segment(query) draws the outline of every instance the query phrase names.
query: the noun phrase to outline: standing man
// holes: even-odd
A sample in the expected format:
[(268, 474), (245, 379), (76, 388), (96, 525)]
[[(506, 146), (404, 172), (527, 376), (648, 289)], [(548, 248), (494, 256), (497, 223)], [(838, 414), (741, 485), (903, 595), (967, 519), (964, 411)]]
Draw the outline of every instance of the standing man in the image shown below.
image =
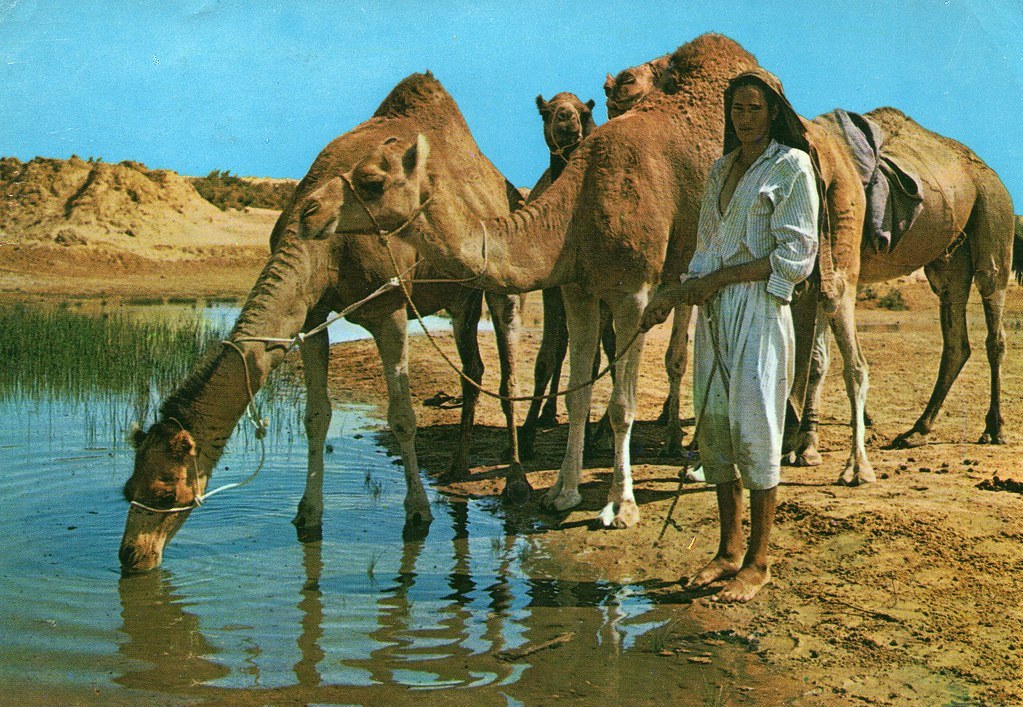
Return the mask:
[[(648, 304), (641, 324), (644, 330), (664, 321), (674, 306), (699, 305), (694, 349), (694, 403), (700, 426), (697, 439), (707, 482), (715, 485), (721, 530), (718, 552), (707, 565), (684, 583), (693, 588), (704, 588), (723, 580), (724, 586), (712, 599), (723, 602), (747, 602), (769, 581), (768, 544), (776, 507), (785, 412), (794, 373), (795, 339), (789, 304), (796, 285), (810, 275), (816, 263), (819, 202), (817, 183), (803, 124), (784, 96), (780, 81), (766, 70), (758, 69), (735, 76), (724, 93), (725, 123), (724, 155), (711, 167), (701, 208), (696, 249), (683, 282), (661, 288)], [(751, 530), (748, 546), (744, 551), (742, 487), (750, 494)]]

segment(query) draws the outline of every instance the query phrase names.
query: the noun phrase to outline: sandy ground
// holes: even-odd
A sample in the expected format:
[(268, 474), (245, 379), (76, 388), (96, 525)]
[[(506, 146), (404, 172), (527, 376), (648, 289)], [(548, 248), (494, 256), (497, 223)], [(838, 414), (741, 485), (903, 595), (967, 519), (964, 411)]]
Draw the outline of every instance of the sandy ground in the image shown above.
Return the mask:
[[(567, 514), (552, 516), (533, 502), (515, 513), (546, 520), (537, 538), (566, 577), (641, 582), (677, 601), (677, 611), (747, 643), (765, 659), (773, 673), (803, 683), (798, 705), (848, 702), (933, 704), (979, 700), (998, 704), (1023, 702), (1023, 495), (977, 488), (994, 477), (1023, 479), (1020, 469), (1022, 415), (1016, 403), (1023, 373), (1023, 289), (1012, 288), (1006, 323), (1008, 343), (1003, 410), (1009, 444), (1002, 446), (977, 446), (988, 402), (989, 383), (980, 300), (969, 309), (975, 353), (949, 395), (929, 445), (909, 450), (883, 449), (893, 437), (909, 428), (923, 409), (936, 376), (941, 341), (936, 300), (924, 282), (898, 284), (911, 310), (898, 312), (861, 307), (861, 342), (872, 366), (869, 408), (874, 420), (868, 450), (880, 482), (853, 490), (833, 485), (849, 453), (848, 405), (837, 361), (827, 380), (821, 432), (824, 463), (817, 468), (785, 468), (772, 550), (774, 581), (746, 606), (717, 606), (704, 596), (683, 592), (676, 581), (700, 568), (715, 552), (718, 531), (713, 490), (701, 484), (686, 485), (661, 543), (655, 543), (677, 488), (678, 463), (658, 457), (662, 429), (654, 423), (666, 390), (662, 363), (668, 330), (665, 325), (649, 335), (642, 365), (633, 470), (642, 518), (638, 527), (619, 531), (591, 531), (590, 523), (605, 501), (611, 472), (610, 452), (598, 452), (585, 463), (582, 506)], [(412, 388), (421, 429), (417, 444), (423, 469), (434, 474), (445, 471), (460, 411), (423, 406), (422, 401), (440, 391), (457, 396), (458, 381), (423, 336), (415, 338), (411, 354)], [(500, 493), (504, 439), (500, 409), (495, 401), (484, 397), (479, 408), (472, 481), (444, 487), (448, 493), (472, 498)], [(371, 341), (336, 346), (330, 375), (334, 399), (381, 403), (383, 389), (379, 365)], [(536, 491), (552, 485), (565, 447), (566, 415), (562, 406), (561, 425), (538, 436), (538, 457), (525, 466)], [(518, 370), (522, 392), (531, 388), (531, 363), (541, 335), (537, 320), (529, 315)], [(490, 336), (481, 336), (490, 388), (497, 386), (496, 349)], [(593, 420), (602, 412), (610, 387), (601, 380), (595, 393)], [(683, 410), (692, 415), (689, 376), (683, 384)], [(526, 315), (539, 311), (539, 295), (531, 295)], [(674, 644), (682, 651), (693, 636), (674, 635)], [(452, 340), (442, 337), (442, 345), (453, 355)]]
[[(534, 537), (563, 577), (640, 582), (676, 605), (677, 612), (750, 647), (764, 659), (767, 673), (798, 687), (796, 704), (874, 703), (911, 704), (981, 702), (1023, 703), (1023, 495), (977, 488), (997, 476), (1019, 480), (1023, 415), (1017, 402), (1023, 379), (1023, 288), (1011, 289), (1006, 324), (1008, 340), (1003, 403), (1008, 445), (978, 446), (989, 390), (982, 311), (977, 300), (968, 309), (975, 352), (947, 400), (929, 445), (911, 450), (885, 450), (883, 445), (913, 424), (931, 392), (940, 350), (937, 301), (922, 282), (899, 284), (910, 311), (895, 312), (861, 307), (861, 343), (872, 366), (869, 409), (875, 421), (868, 450), (880, 480), (873, 486), (851, 489), (833, 486), (849, 451), (848, 408), (840, 371), (833, 369), (827, 380), (821, 432), (824, 463), (816, 468), (785, 469), (772, 552), (774, 581), (746, 606), (719, 606), (681, 589), (676, 580), (697, 570), (715, 552), (717, 528), (713, 491), (704, 485), (686, 485), (662, 542), (655, 543), (678, 485), (679, 463), (658, 457), (662, 429), (653, 422), (666, 393), (662, 361), (668, 330), (663, 326), (649, 335), (642, 368), (633, 462), (642, 522), (627, 531), (593, 531), (588, 526), (606, 497), (611, 465), (610, 453), (598, 450), (586, 463), (582, 506), (562, 516), (541, 512), (535, 500), (510, 514), (543, 520)], [(7, 248), (0, 260), (0, 296), (9, 300), (43, 296), (244, 296), (261, 267), (273, 214), (257, 215), (248, 240), (168, 258), (155, 249), (142, 255), (92, 244), (75, 248), (29, 243)], [(423, 469), (434, 476), (446, 469), (460, 411), (424, 406), (422, 401), (440, 391), (458, 395), (457, 378), (423, 336), (414, 338), (411, 354), (412, 389), (420, 425), (418, 448)], [(471, 480), (442, 488), (455, 497), (495, 496), (501, 489), (502, 416), (497, 402), (485, 397), (479, 407)], [(384, 404), (385, 390), (372, 341), (335, 345), (330, 385), (335, 400)], [(540, 491), (553, 483), (564, 450), (567, 424), (562, 406), (561, 425), (538, 436), (538, 457), (526, 465), (532, 487)], [(531, 387), (533, 357), (540, 338), (539, 295), (530, 295), (517, 373), (522, 393)], [(492, 336), (481, 335), (489, 388), (497, 386), (496, 351)], [(681, 660), (693, 636), (670, 633), (665, 660)], [(601, 380), (594, 395), (594, 420), (603, 409), (609, 387)], [(683, 387), (683, 414), (692, 413), (688, 375)], [(451, 337), (439, 336), (440, 345), (454, 356)]]

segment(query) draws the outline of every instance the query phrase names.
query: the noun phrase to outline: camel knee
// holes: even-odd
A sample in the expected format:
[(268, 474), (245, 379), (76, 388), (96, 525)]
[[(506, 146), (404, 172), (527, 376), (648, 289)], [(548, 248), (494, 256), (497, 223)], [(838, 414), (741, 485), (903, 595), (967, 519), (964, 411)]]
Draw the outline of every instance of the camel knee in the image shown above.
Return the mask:
[(329, 406), (324, 410), (314, 410), (307, 409), (304, 419), (304, 425), (308, 439), (312, 442), (317, 441), (321, 443), (325, 441), (332, 417), (331, 411)]
[(608, 404), (607, 409), (607, 415), (613, 430), (617, 433), (626, 430), (633, 423), (634, 412), (630, 410), (620, 402), (612, 399)]

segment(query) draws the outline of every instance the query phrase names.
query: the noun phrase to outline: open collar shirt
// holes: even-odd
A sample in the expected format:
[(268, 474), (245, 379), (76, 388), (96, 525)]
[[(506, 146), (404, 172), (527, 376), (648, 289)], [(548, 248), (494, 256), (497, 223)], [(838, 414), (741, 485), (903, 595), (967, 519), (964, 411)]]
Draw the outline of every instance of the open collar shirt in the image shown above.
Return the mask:
[(725, 178), (738, 156), (738, 149), (716, 160), (709, 174), (700, 213), (697, 246), (687, 271), (690, 278), (705, 275), (724, 267), (743, 264), (769, 256), (772, 268), (767, 284), (767, 291), (786, 303), (790, 301), (795, 286), (810, 275), (816, 263), (819, 200), (814, 180), (814, 170), (806, 152), (772, 141), (741, 178), (724, 213), (720, 209), (720, 194)]

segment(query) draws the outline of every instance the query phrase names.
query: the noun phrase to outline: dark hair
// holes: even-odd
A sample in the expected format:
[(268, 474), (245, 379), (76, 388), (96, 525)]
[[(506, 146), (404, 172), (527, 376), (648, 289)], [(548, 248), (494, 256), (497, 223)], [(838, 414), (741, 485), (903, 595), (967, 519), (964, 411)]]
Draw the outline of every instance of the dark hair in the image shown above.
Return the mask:
[(772, 90), (760, 79), (753, 75), (746, 74), (739, 77), (729, 85), (729, 92), (734, 96), (735, 91), (742, 87), (750, 87), (758, 89), (765, 99), (767, 103), (768, 110), (772, 112), (778, 110), (780, 102), (778, 95)]

